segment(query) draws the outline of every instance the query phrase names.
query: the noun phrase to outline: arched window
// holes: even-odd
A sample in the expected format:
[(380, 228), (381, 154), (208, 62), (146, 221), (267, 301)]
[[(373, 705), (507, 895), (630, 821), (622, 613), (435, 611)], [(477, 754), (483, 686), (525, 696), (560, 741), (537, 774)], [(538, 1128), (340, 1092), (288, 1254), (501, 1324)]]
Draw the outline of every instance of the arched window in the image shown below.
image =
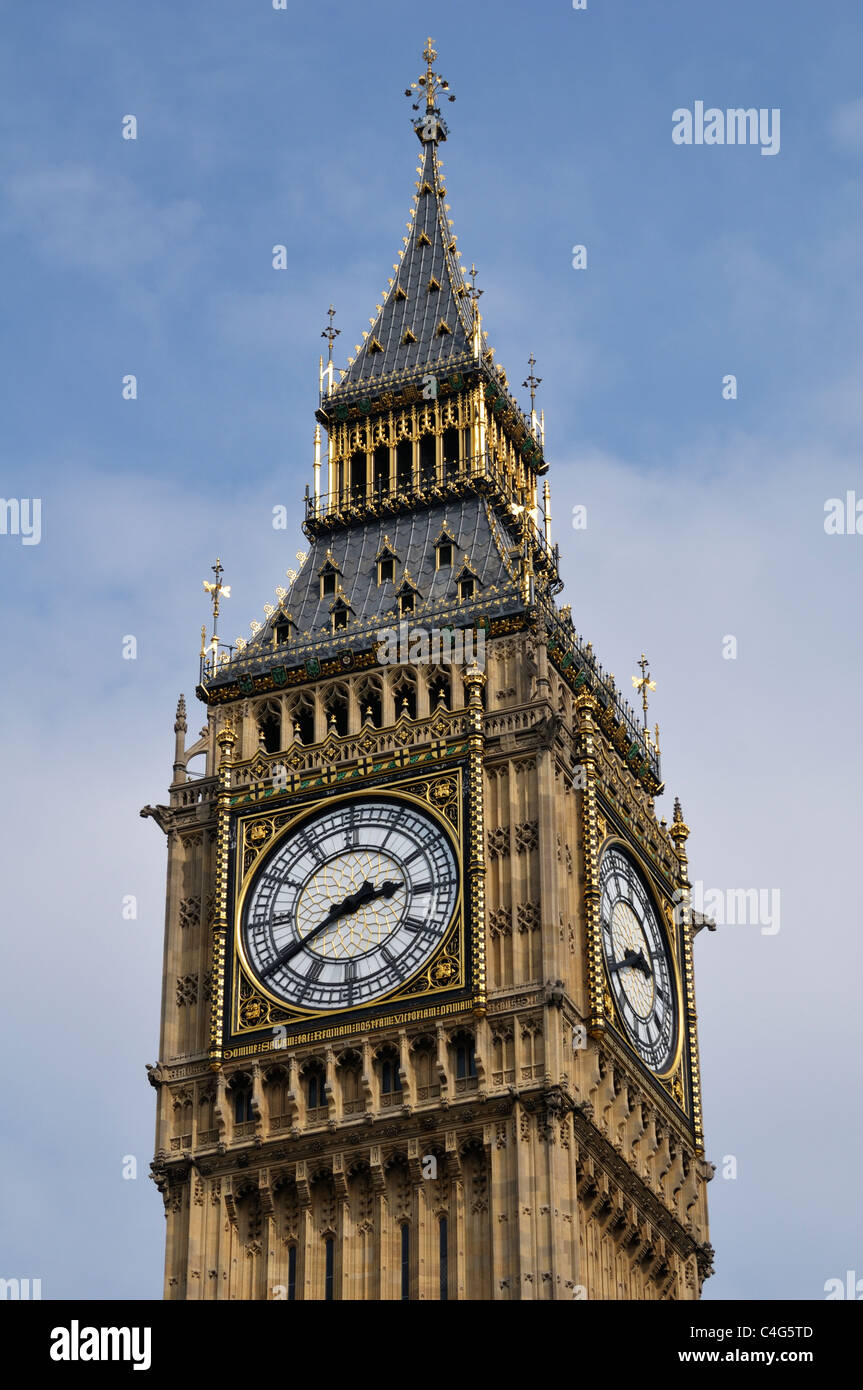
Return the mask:
[(349, 708), (347, 690), (341, 686), (335, 686), (328, 692), (324, 706), (326, 716), (328, 732), (334, 731), (340, 736), (345, 736), (348, 732)]
[(393, 689), (396, 717), (406, 713), (410, 719), (416, 719), (417, 703), (416, 687), (408, 677), (403, 675), (395, 685)]
[(397, 485), (400, 489), (408, 490), (412, 487), (413, 477), (413, 443), (408, 440), (403, 440), (398, 443), (396, 453), (396, 469)]
[(454, 428), (447, 428), (443, 434), (442, 441), (444, 478), (455, 477), (459, 471), (459, 431)]
[(297, 1259), (297, 1247), (294, 1245), (290, 1245), (288, 1255), (288, 1272), (287, 1301), (296, 1301), (296, 1281)]
[(357, 697), (362, 719), (364, 723), (370, 718), (372, 725), (376, 728), (380, 728), (382, 724), (382, 693), (380, 683), (377, 679), (370, 678), (357, 685)]
[(465, 1035), (460, 1035), (455, 1047), (456, 1059), (456, 1080), (461, 1080), (477, 1076), (475, 1063), (474, 1040)]
[(350, 464), (350, 480), (352, 501), (364, 501), (366, 484), (366, 452), (355, 452), (351, 455)]
[(429, 681), (429, 701), (431, 710), (435, 711), (441, 703), (447, 710), (452, 708), (451, 682), (449, 676), (443, 672), (439, 671), (433, 673)]
[(251, 1086), (247, 1083), (240, 1083), (234, 1093), (234, 1119), (236, 1124), (243, 1124), (253, 1121)]
[(402, 1086), (397, 1059), (385, 1058), (381, 1066), (381, 1090), (383, 1095), (393, 1095), (402, 1091)]
[(293, 736), (305, 745), (315, 743), (315, 724), (314, 701), (309, 697), (301, 697), (291, 707), (289, 719), (291, 724)]
[(435, 481), (436, 471), (436, 437), (430, 433), (422, 437), (420, 441), (420, 478), (421, 486), (429, 486)]
[(275, 753), (281, 750), (281, 706), (275, 702), (271, 702), (259, 709), (258, 716), (258, 725), (260, 738), (266, 753)]
[(334, 1242), (333, 1237), (329, 1236), (325, 1238), (325, 1301), (333, 1301), (334, 1293)]
[(316, 1109), (326, 1105), (326, 1100), (323, 1074), (317, 1071), (312, 1071), (307, 1078), (307, 1103), (308, 1109)]
[(389, 491), (390, 451), (389, 446), (381, 444), (376, 447), (373, 457), (373, 480), (375, 493), (379, 496)]

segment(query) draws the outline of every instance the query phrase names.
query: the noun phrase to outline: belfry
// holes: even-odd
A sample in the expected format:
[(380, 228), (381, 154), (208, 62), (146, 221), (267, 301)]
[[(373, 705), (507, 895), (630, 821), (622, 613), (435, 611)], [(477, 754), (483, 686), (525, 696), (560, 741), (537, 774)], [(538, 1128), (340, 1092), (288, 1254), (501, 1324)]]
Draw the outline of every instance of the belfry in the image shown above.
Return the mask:
[(475, 272), (463, 273), (441, 158), (450, 92), (429, 39), (422, 76), (409, 89), (420, 152), (406, 235), (363, 339), (339, 369), (332, 307), (316, 419), (312, 484), (305, 493), (304, 548), (248, 640), (219, 637), (222, 561), (214, 565), (212, 635), (203, 630), (197, 696), (206, 708), (206, 729), (188, 747), (185, 700), (179, 699), (169, 804), (145, 808), (168, 837), (168, 883), (159, 1063), (147, 1069), (158, 1098), (154, 1178), (165, 1201), (166, 1299), (414, 1300), (696, 1299), (711, 1269), (695, 1009), (692, 941), (703, 922), (690, 910), (686, 825), (678, 802), (670, 825), (654, 811), (662, 787), (658, 741), (647, 729), (648, 668), (642, 661), (643, 721), (630, 708), (563, 606), (533, 354), (528, 358), (529, 411), (519, 405), (484, 331)]

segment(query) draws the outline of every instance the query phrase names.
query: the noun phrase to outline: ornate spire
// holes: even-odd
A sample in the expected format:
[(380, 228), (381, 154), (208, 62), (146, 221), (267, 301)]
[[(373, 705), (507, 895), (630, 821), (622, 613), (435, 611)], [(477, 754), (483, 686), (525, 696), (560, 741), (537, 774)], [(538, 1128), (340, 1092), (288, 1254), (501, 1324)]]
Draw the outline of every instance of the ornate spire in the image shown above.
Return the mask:
[[(447, 137), (447, 128), (442, 119), (437, 100), (441, 93), (452, 103), (457, 99), (449, 90), (449, 82), (433, 70), (432, 65), (437, 59), (438, 55), (430, 36), (422, 53), (427, 65), (425, 74), (420, 76), (417, 82), (412, 83), (405, 91), (406, 96), (421, 95), (418, 89), (423, 88), (425, 96), (425, 114), (413, 124), (422, 143), (444, 141)], [(419, 111), (422, 103), (421, 99), (413, 102), (413, 110)]]
[(187, 731), (185, 695), (181, 694), (178, 702), (174, 727), (175, 733), (183, 732)]
[(426, 72), (405, 93), (418, 96), (413, 109), (421, 113), (413, 123), (423, 149), (417, 173), (418, 179), (394, 273), (362, 338), (337, 384), (328, 386), (327, 398), (343, 399), (356, 389), (383, 382), (397, 384), (466, 369), (477, 361), (476, 315), (459, 260), (438, 148), (448, 135), (438, 103), (443, 96), (453, 101), (448, 82), (432, 68), (437, 55), (430, 38), (424, 51)]

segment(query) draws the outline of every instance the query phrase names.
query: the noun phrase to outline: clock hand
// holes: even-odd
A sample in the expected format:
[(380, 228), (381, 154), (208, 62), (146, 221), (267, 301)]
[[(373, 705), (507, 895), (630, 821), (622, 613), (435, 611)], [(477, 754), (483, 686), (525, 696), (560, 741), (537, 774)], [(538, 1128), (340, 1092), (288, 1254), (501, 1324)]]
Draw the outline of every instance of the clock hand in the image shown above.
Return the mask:
[(369, 902), (379, 897), (391, 898), (403, 884), (387, 879), (377, 888), (367, 879), (360, 888), (338, 903), (332, 904), (326, 917), (304, 937), (299, 938), (284, 948), (261, 974), (261, 978), (266, 978), (306, 946), (310, 941), (343, 916), (349, 915)]
[(624, 968), (631, 968), (638, 969), (649, 978), (651, 974), (650, 968), (641, 950), (636, 952), (630, 948), (625, 953), (623, 959), (617, 962), (613, 962), (609, 967), (611, 971), (618, 971)]

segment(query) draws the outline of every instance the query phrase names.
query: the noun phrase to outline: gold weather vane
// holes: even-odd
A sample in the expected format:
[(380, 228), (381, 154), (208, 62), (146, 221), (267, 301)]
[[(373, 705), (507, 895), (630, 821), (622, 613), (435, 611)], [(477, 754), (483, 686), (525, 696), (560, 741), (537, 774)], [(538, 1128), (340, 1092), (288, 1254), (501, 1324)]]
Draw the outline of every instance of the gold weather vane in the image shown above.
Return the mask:
[[(642, 693), (642, 701), (644, 716), (644, 729), (645, 739), (649, 745), (650, 738), (647, 724), (648, 702), (648, 691), (652, 692), (656, 690), (656, 683), (651, 679), (648, 660), (643, 652), (638, 664), (641, 670), (641, 677), (631, 677), (634, 688)], [(658, 725), (657, 727), (657, 744), (658, 742)]]
[(220, 603), (220, 598), (229, 598), (231, 591), (229, 585), (223, 585), (221, 578), (224, 571), (219, 557), (215, 565), (211, 567), (216, 577), (215, 582), (203, 581), (204, 590), (211, 595), (213, 606), (213, 632), (210, 645), (213, 652), (213, 664), (215, 667), (218, 651), (218, 622)]
[[(422, 55), (427, 64), (426, 73), (404, 90), (407, 97), (412, 97), (418, 88), (425, 88), (426, 108), (427, 114), (434, 114), (437, 110), (436, 99), (439, 93), (445, 94), (450, 102), (454, 102), (457, 98), (449, 92), (449, 83), (432, 69), (432, 64), (437, 60), (438, 54), (430, 36)], [(419, 100), (413, 103), (413, 109), (418, 111), (421, 104)]]

